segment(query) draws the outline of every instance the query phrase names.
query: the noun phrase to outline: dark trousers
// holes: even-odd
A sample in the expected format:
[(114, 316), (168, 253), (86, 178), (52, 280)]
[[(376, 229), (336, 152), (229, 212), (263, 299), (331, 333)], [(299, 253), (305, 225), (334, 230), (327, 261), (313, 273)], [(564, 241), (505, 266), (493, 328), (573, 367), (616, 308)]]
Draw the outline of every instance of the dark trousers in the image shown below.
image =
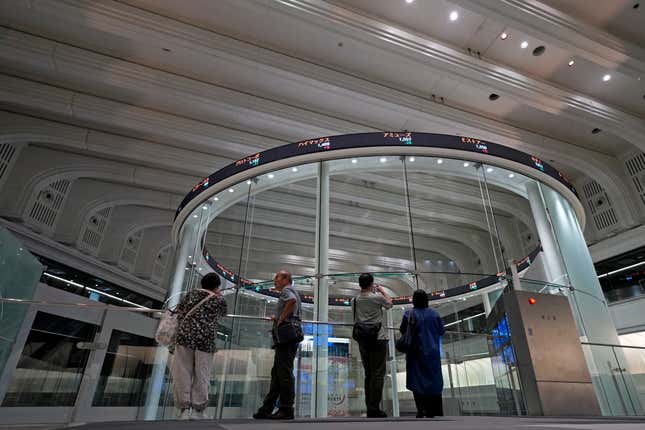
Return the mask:
[(280, 409), (288, 409), (293, 408), (295, 393), (295, 379), (293, 374), (294, 366), (294, 361), (298, 348), (298, 343), (283, 345), (276, 345), (275, 350), (274, 362), (271, 372), (271, 380), (270, 389), (265, 398), (261, 409), (268, 414), (272, 412), (278, 399), (280, 402)]
[(441, 394), (437, 395), (426, 395), (415, 392), (413, 392), (415, 402), (418, 414), (428, 417), (443, 416), (442, 398)]
[(381, 340), (374, 342), (359, 342), (359, 349), (365, 373), (365, 400), (368, 413), (380, 411), (380, 406), (381, 402), (386, 370), (387, 348), (387, 340)]

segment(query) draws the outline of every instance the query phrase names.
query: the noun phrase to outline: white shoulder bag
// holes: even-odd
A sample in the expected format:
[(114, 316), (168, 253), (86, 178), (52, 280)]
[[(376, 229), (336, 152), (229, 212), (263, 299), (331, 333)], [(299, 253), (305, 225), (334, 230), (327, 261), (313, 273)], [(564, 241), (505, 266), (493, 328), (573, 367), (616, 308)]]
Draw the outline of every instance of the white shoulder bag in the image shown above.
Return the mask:
[[(155, 339), (160, 345), (168, 347), (175, 343), (179, 322), (176, 312), (166, 310), (164, 317), (160, 321), (155, 335)], [(187, 318), (191, 314), (207, 301), (216, 296), (215, 294), (208, 290), (202, 289), (210, 294), (198, 303), (185, 315), (183, 319)]]

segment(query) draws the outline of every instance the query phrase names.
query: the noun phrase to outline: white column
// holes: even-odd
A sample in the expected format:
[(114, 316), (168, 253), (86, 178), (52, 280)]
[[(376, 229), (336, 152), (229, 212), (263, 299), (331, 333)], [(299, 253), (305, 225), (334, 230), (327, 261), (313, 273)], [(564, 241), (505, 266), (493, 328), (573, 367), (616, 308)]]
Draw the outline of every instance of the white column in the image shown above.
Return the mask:
[[(198, 239), (196, 226), (189, 224), (185, 224), (182, 229), (181, 239), (175, 253), (174, 270), (169, 283), (167, 308), (172, 308), (178, 304), (185, 276), (188, 257), (195, 248), (195, 241)], [(148, 387), (146, 401), (143, 412), (143, 416), (145, 420), (156, 420), (159, 402), (164, 382), (169, 353), (167, 348), (158, 346), (155, 353), (153, 369), (150, 378), (150, 383)]]
[[(328, 325), (317, 324), (314, 328), (314, 337), (313, 341), (314, 355), (313, 368), (314, 372), (313, 377), (314, 388), (312, 392), (312, 417), (324, 417), (328, 415)], [(316, 264), (315, 273), (319, 275), (328, 273), (329, 225), (330, 200), (329, 167), (328, 162), (320, 162), (319, 167), (319, 187), (317, 195), (316, 230), (316, 249), (315, 258)], [(319, 277), (317, 287), (314, 293), (314, 321), (328, 322), (329, 284), (329, 277)]]
[(396, 417), (400, 416), (400, 411), (398, 393), (397, 368), (395, 342), (395, 335), (397, 331), (394, 327), (393, 310), (392, 308), (385, 311), (387, 327), (393, 327), (393, 330), (388, 330), (388, 352), (390, 368), (392, 405), (392, 416)]
[(558, 244), (553, 232), (539, 186), (536, 182), (532, 181), (526, 184), (527, 193), (530, 206), (536, 226), (543, 251), (545, 269), (547, 277), (546, 281), (555, 283), (566, 284), (567, 278), (558, 248)]
[[(618, 336), (611, 316), (580, 226), (575, 213), (568, 201), (558, 193), (548, 187), (540, 185), (543, 197), (544, 204), (547, 209), (559, 251), (570, 283), (574, 292), (571, 294), (573, 313), (578, 316), (577, 321), (584, 340), (600, 344), (619, 345)], [(587, 349), (587, 357), (591, 356), (593, 360), (589, 367), (598, 369), (598, 374), (591, 376), (604, 415), (642, 415), (643, 411), (638, 400), (638, 394), (630, 373), (619, 370), (626, 361), (621, 348), (595, 346)]]

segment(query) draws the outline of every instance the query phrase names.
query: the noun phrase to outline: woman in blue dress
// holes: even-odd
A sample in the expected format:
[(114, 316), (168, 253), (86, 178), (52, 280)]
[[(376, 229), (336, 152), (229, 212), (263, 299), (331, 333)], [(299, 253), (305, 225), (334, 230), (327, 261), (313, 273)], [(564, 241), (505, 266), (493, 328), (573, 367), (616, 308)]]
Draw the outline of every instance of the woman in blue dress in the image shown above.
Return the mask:
[[(413, 308), (406, 311), (402, 319), (400, 330), (402, 334), (409, 329), (414, 330), (415, 348), (406, 354), (406, 388), (413, 392), (415, 402), (417, 409), (417, 418), (443, 416), (442, 400), (443, 380), (442, 376), (440, 351), (441, 339), (445, 332), (443, 323), (438, 313), (428, 306), (429, 299), (427, 293), (422, 290), (416, 290), (413, 295)], [(410, 322), (410, 315), (413, 315), (412, 324)]]

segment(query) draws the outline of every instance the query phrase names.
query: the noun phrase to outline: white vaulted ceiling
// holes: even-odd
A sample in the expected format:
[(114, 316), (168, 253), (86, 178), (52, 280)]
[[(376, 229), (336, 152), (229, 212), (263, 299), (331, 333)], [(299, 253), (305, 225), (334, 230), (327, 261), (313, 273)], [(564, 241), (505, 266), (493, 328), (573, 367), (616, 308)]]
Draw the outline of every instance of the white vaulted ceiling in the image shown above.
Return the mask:
[[(154, 262), (166, 257), (174, 208), (192, 185), (204, 176), (245, 155), (281, 144), (326, 135), (382, 130), (411, 130), (472, 136), (518, 148), (548, 160), (576, 181), (589, 214), (587, 240), (595, 243), (645, 222), (645, 201), (638, 188), (645, 177), (624, 164), (645, 152), (645, 31), (642, 26), (645, 6), (634, 8), (636, 1), (589, 2), (581, 0), (418, 0), (408, 3), (404, 0), (124, 0), (118, 1), (0, 0), (0, 145), (12, 145), (11, 160), (0, 160), (11, 168), (0, 176), (0, 216), (15, 223), (25, 223), (44, 236), (82, 251), (140, 279), (140, 285), (159, 295), (160, 271)], [(65, 186), (66, 197), (46, 224), (28, 219), (25, 210), (39, 190)], [(287, 252), (296, 243), (285, 236), (283, 252), (262, 261), (265, 266), (288, 264), (310, 268), (313, 251)], [(268, 197), (259, 202), (266, 213), (257, 247), (271, 247), (266, 242), (280, 225), (278, 217), (269, 216), (277, 202)], [(338, 191), (338, 211), (349, 219), (361, 210), (350, 198), (351, 182)], [(606, 196), (617, 221), (608, 225), (593, 221), (600, 195)], [(477, 249), (465, 249), (458, 239), (445, 246), (471, 268)], [(233, 232), (214, 229), (210, 242), (231, 247), (237, 240)], [(364, 197), (366, 207), (387, 214), (387, 203)], [(338, 252), (332, 257), (337, 268), (353, 268), (346, 254)], [(310, 231), (313, 215), (303, 209), (300, 230)], [(132, 238), (141, 238), (133, 262), (126, 244)], [(501, 208), (509, 223), (524, 217)], [(310, 193), (291, 187), (301, 200), (312, 199)], [(374, 186), (387, 191), (389, 177)], [(271, 269), (258, 264), (258, 272), (265, 276)], [(546, 49), (540, 56), (532, 55), (540, 45)], [(428, 216), (428, 227), (442, 218)], [(459, 16), (453, 23), (448, 16), (455, 10)]]

